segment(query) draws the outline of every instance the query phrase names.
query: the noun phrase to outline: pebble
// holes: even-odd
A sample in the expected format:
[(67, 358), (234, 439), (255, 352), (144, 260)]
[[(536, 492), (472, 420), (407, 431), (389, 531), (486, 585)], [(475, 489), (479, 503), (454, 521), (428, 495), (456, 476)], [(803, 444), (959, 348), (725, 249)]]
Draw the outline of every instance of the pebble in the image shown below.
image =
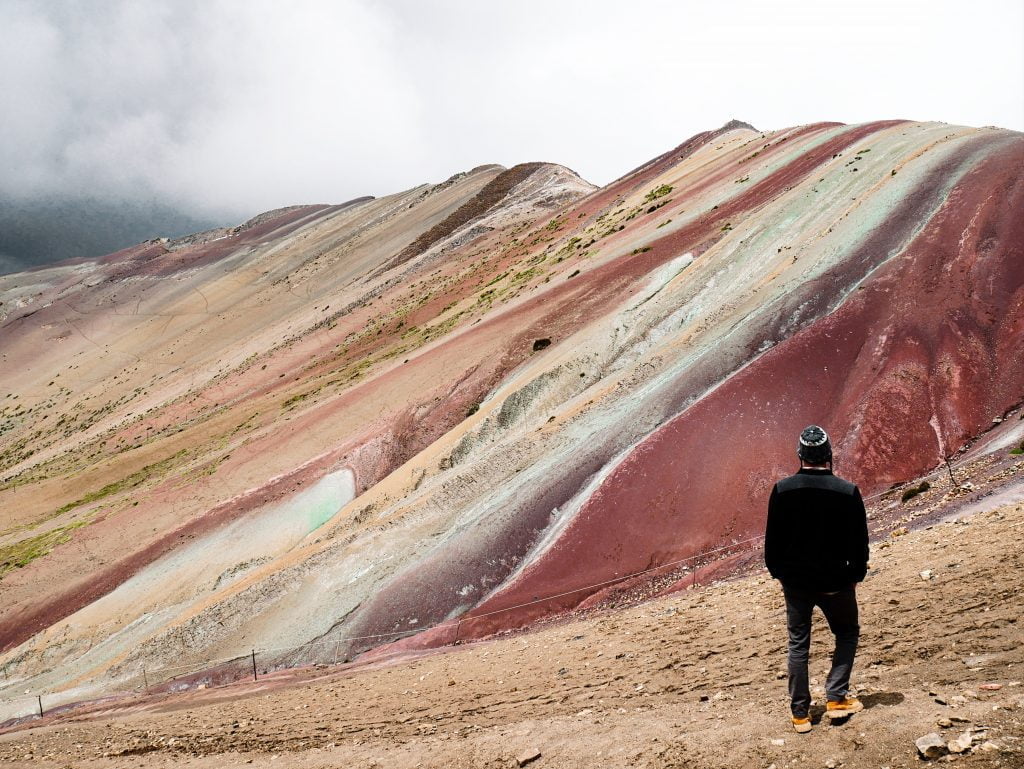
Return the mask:
[(920, 577), (924, 580), (931, 580), (934, 575), (932, 570), (927, 569), (920, 572)]
[(541, 757), (541, 751), (534, 748), (531, 748), (520, 753), (517, 758), (518, 766), (522, 767), (537, 760)]
[(771, 743), (775, 746), (782, 747), (785, 745), (785, 740), (780, 738), (776, 738), (778, 739), (771, 739)]

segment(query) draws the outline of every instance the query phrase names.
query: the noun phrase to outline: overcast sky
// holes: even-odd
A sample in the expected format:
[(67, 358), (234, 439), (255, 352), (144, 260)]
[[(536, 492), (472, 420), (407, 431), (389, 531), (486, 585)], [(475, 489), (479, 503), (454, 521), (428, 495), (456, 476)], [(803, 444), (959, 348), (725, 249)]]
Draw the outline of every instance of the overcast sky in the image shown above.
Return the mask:
[(239, 220), (261, 210), (302, 202), (338, 202), (365, 194), (382, 195), (481, 164), (546, 160), (566, 164), (594, 183), (603, 184), (691, 135), (737, 117), (765, 129), (823, 120), (854, 122), (897, 117), (1024, 130), (1024, 2), (1018, 0), (829, 2), (824, 0), (570, 1), (291, 0), (110, 1), (0, 0), (0, 206), (16, 206), (28, 200), (88, 197), (110, 201), (154, 201), (192, 216)]

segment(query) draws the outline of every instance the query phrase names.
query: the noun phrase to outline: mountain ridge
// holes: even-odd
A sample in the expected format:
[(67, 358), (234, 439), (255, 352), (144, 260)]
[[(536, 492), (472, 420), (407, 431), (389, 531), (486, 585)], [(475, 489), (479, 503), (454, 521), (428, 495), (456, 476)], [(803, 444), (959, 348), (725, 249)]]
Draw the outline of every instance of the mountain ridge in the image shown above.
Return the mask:
[[(433, 186), (340, 205), (292, 208), (222, 237), (168, 248), (152, 242), (103, 259), (0, 278), (0, 508), (9, 511), (3, 530), (3, 662), (19, 681), (79, 699), (169, 658), (200, 666), (249, 644), (288, 648), (273, 665), (313, 661), (324, 643), (345, 659), (407, 635), (412, 646), (452, 643), (453, 631), (421, 632), (457, 618), (461, 641), (529, 624), (603, 594), (591, 587), (755, 536), (770, 480), (791, 465), (789, 436), (809, 421), (826, 422), (837, 438), (837, 455), (868, 494), (919, 476), (961, 451), (1022, 403), (1024, 372), (1012, 351), (1023, 327), (1019, 216), (1024, 138), (1019, 133), (903, 121), (855, 125), (819, 123), (764, 133), (737, 122), (703, 132), (598, 190), (559, 165), (482, 166)], [(740, 443), (716, 464), (706, 462), (707, 446), (722, 438), (717, 425), (729, 425)]]

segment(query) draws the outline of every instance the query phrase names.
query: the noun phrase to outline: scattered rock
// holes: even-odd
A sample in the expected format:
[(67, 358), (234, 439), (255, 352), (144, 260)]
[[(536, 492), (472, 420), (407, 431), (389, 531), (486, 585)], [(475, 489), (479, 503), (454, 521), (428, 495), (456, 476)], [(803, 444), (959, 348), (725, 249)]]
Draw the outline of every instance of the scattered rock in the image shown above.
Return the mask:
[(973, 741), (971, 733), (969, 731), (963, 733), (958, 737), (947, 742), (947, 750), (953, 754), (958, 754), (969, 750), (972, 746)]
[(778, 747), (783, 747), (785, 744), (785, 740), (780, 738), (775, 739), (771, 739), (771, 744)]
[(920, 737), (914, 742), (919, 753), (923, 758), (930, 759), (937, 758), (943, 755), (946, 751), (946, 744), (938, 733), (933, 732)]
[(936, 723), (941, 728), (948, 728), (952, 727), (952, 719), (944, 717), (938, 719)]
[(837, 763), (835, 759), (829, 758), (831, 759), (826, 760), (824, 765), (825, 769), (836, 769)]
[(997, 691), (1002, 689), (1002, 684), (994, 683), (986, 683), (979, 685), (978, 689), (989, 691)]
[(924, 580), (930, 580), (934, 577), (933, 570), (927, 569), (920, 572), (920, 577)]
[(517, 758), (518, 765), (520, 768), (537, 760), (541, 757), (541, 751), (531, 748), (520, 753)]

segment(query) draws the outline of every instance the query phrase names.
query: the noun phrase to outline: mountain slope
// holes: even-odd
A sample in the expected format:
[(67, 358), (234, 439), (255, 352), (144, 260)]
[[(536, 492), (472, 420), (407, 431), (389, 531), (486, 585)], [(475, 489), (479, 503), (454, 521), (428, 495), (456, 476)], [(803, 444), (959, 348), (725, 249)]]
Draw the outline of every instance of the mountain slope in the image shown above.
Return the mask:
[(255, 648), (274, 649), (271, 666), (349, 656), (409, 635), (412, 646), (452, 643), (523, 624), (601, 596), (606, 582), (756, 536), (770, 483), (792, 467), (792, 438), (806, 422), (824, 422), (836, 437), (841, 470), (870, 494), (922, 474), (959, 451), (1024, 400), (1024, 265), (1022, 219), (1024, 137), (1012, 132), (900, 120), (852, 126), (826, 123), (762, 133), (738, 122), (699, 135), (598, 191), (561, 166), (484, 167), (387, 198), (285, 210), (234, 231), (184, 244), (149, 243), (100, 260), (0, 278), (3, 371), (0, 411), (4, 559), (26, 563), (4, 573), (0, 641), (16, 684), (85, 697), (163, 665), (207, 666)]

